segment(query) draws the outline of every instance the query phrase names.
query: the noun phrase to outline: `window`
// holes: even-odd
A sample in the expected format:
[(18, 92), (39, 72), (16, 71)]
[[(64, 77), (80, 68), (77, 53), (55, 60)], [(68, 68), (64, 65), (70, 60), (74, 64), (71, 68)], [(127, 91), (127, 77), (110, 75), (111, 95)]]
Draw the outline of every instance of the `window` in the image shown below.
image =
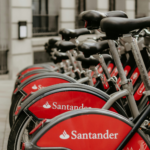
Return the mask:
[(139, 0), (135, 0), (135, 17), (138, 18), (145, 17), (149, 15), (149, 0), (141, 0), (143, 1)]
[(58, 33), (58, 19), (60, 4), (60, 0), (32, 0), (32, 5), (33, 21), (33, 36), (40, 36), (57, 35)]
[(109, 0), (109, 11), (111, 11), (115, 10), (115, 0)]
[(84, 26), (84, 22), (80, 20), (79, 19), (79, 15), (81, 12), (86, 10), (85, 6), (86, 8), (86, 0), (77, 0), (75, 1), (76, 3), (76, 10), (75, 23), (75, 27), (76, 29), (81, 28), (85, 27)]

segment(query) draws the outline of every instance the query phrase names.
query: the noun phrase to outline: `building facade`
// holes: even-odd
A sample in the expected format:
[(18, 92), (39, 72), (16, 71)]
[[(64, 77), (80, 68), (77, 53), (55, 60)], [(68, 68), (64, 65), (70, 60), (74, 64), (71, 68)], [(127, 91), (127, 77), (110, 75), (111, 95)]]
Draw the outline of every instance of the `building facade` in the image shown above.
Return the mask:
[[(62, 28), (68, 28), (72, 29), (84, 27), (82, 21), (78, 21), (78, 14), (85, 10), (97, 10), (102, 12), (106, 12), (112, 10), (120, 10), (125, 11), (130, 18), (149, 16), (150, 14), (150, 0), (91, 0), (31, 0), (0, 0), (0, 53), (8, 50), (7, 57), (7, 70), (9, 71), (7, 74), (7, 78), (11, 79), (15, 79), (18, 72), (24, 68), (35, 63), (44, 62), (46, 57), (47, 61), (49, 59), (44, 52), (44, 43), (48, 41), (48, 39), (55, 37), (60, 38), (58, 35), (58, 30)], [(19, 34), (18, 23), (20, 22), (26, 22), (27, 32), (27, 37), (23, 39), (18, 38)]]

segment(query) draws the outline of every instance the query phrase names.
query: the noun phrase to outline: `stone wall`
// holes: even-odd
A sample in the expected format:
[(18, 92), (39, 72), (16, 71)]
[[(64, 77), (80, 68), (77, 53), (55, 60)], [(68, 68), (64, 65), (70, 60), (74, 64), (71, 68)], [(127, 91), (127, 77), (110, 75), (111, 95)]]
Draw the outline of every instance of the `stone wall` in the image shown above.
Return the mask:
[[(9, 24), (10, 31), (9, 38), (10, 36), (9, 43), (9, 52), (8, 59), (9, 65), (8, 63), (9, 71), (9, 75), (11, 79), (12, 79), (16, 78), (16, 74), (21, 70), (26, 67), (33, 64), (33, 54), (31, 42), (32, 36), (32, 1), (30, 0), (9, 0), (9, 8), (10, 12), (9, 17), (10, 15)], [(18, 37), (18, 22), (20, 21), (26, 21), (27, 23), (27, 38), (25, 39), (19, 40)]]

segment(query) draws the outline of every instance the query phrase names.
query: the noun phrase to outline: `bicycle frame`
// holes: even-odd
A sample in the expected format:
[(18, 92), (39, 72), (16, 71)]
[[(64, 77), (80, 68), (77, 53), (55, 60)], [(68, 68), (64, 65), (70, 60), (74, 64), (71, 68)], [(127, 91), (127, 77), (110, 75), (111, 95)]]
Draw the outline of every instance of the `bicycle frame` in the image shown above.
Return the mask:
[[(139, 111), (136, 104), (134, 99), (132, 90), (133, 88), (132, 84), (128, 82), (132, 82), (128, 80), (127, 79), (124, 73), (123, 68), (120, 61), (119, 56), (116, 49), (114, 42), (112, 40), (108, 40), (108, 41), (110, 48), (111, 53), (113, 57), (119, 73), (119, 75), (121, 79), (121, 83), (124, 90), (113, 94), (113, 95), (109, 100), (104, 106), (103, 109), (109, 109), (112, 104), (119, 98), (121, 97), (121, 95), (127, 96), (128, 102), (130, 109), (131, 113), (132, 113), (134, 118), (138, 116), (139, 115)], [(141, 75), (141, 78), (143, 82), (147, 93), (150, 89), (150, 83), (148, 75), (142, 58), (136, 41), (135, 40), (130, 34), (128, 34), (123, 36), (125, 42), (131, 43), (132, 48), (132, 52), (134, 56), (136, 63)]]

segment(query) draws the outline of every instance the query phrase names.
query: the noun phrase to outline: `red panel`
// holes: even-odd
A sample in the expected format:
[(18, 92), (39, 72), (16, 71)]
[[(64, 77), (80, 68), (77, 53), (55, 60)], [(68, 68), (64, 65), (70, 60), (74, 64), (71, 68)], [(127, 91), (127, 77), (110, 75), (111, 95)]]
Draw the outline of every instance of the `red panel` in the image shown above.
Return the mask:
[[(134, 85), (140, 75), (139, 69), (137, 68), (136, 68), (133, 73), (131, 77), (130, 78), (132, 81), (132, 85)], [(125, 98), (126, 98), (126, 96), (122, 97)]]
[(132, 84), (134, 85), (140, 75), (139, 69), (137, 68), (136, 68), (133, 73), (130, 79), (132, 80)]
[[(141, 99), (143, 95), (144, 90), (145, 92), (145, 87), (143, 81), (137, 90), (134, 95), (135, 100), (137, 101)], [(149, 78), (150, 80), (150, 70), (148, 73)]]
[(103, 71), (102, 66), (101, 68), (100, 64), (98, 70), (98, 71), (100, 75)]
[(92, 76), (94, 75), (94, 71), (91, 72), (91, 73), (93, 84), (96, 84), (96, 79)]
[(31, 67), (33, 68), (29, 68), (23, 71), (21, 74), (22, 75), (30, 71), (38, 69), (45, 69), (42, 67)]
[[(106, 102), (98, 97), (94, 95), (88, 93), (76, 91), (67, 91), (65, 92), (61, 92), (52, 94), (45, 97), (39, 100), (29, 107), (29, 109), (33, 114), (39, 118), (43, 118), (44, 119), (46, 118), (51, 119), (56, 116), (62, 113), (72, 110), (76, 109), (80, 109), (89, 107), (96, 108), (102, 108), (102, 107)], [(115, 112), (117, 112), (112, 108), (110, 109)]]
[[(49, 130), (38, 140), (37, 145), (37, 146), (42, 147), (64, 147), (73, 150), (116, 150), (119, 145), (129, 132), (131, 129), (131, 127), (122, 121), (112, 117), (104, 115), (92, 114), (88, 114), (90, 115), (82, 115), (67, 119), (57, 124)], [(148, 146), (146, 144), (142, 138), (138, 133), (136, 133), (123, 150), (149, 150)]]
[(25, 150), (25, 143), (23, 143), (22, 146), (22, 150)]
[(107, 79), (104, 73), (103, 77), (103, 81), (102, 82), (105, 90), (107, 90), (109, 87), (109, 83), (108, 85)]
[(92, 78), (94, 74), (94, 71), (92, 71), (91, 74)]
[(28, 98), (28, 94), (29, 95), (39, 90), (39, 89), (43, 89), (42, 88), (57, 84), (62, 83), (69, 83), (69, 82), (63, 79), (57, 78), (51, 77), (53, 78), (45, 78), (39, 79), (30, 83), (23, 88), (23, 90), (27, 95)]
[(92, 78), (93, 83), (95, 86), (96, 82), (96, 78)]
[(109, 73), (111, 73), (114, 67), (114, 65), (115, 64), (111, 63), (107, 66), (109, 67), (107, 68)]
[[(131, 67), (130, 66), (126, 66), (124, 69), (124, 71), (126, 76), (126, 78), (129, 73), (131, 69)], [(121, 87), (120, 83), (121, 79), (119, 76), (117, 83), (119, 87)], [(117, 88), (117, 90), (118, 90), (118, 89)]]
[(119, 75), (118, 74), (118, 72), (117, 67), (115, 67), (112, 72), (111, 75), (111, 77)]
[(22, 83), (29, 78), (33, 76), (38, 74), (37, 72), (36, 74), (32, 74), (24, 78), (20, 81)]

